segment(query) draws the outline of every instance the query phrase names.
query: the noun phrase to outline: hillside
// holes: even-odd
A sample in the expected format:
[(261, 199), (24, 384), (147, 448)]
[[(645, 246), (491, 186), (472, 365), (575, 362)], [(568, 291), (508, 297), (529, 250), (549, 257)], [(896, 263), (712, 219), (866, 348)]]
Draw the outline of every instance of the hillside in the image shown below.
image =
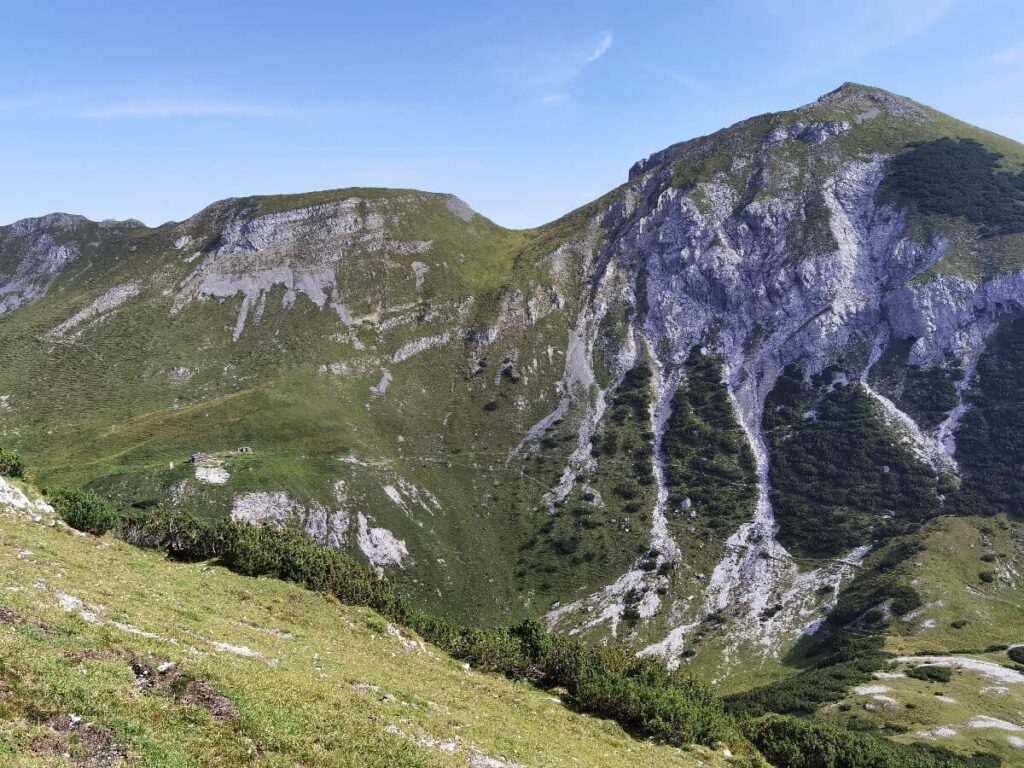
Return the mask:
[[(866, 721), (904, 742), (937, 743), (968, 753), (979, 751), (1000, 755), (1009, 767), (1019, 762), (1024, 744), (1024, 673), (1006, 654), (1006, 648), (1020, 645), (1024, 613), (1024, 591), (1008, 573), (1024, 567), (1024, 531), (1020, 523), (997, 518), (943, 517), (932, 522), (922, 531), (921, 549), (915, 556), (904, 579), (917, 585), (923, 605), (899, 618), (903, 628), (886, 643), (896, 660), (877, 672), (877, 680), (851, 687), (845, 700), (825, 708), (827, 718), (855, 726)], [(952, 672), (947, 682), (922, 680), (907, 672), (924, 664), (942, 665)]]
[[(804, 107), (756, 117), (656, 153), (634, 165), (625, 184), (585, 207), (535, 231), (505, 231), (451, 196), (404, 190), (361, 189), (220, 201), (186, 221), (156, 228), (55, 215), (0, 227), (0, 442), (25, 454), (44, 485), (88, 485), (128, 510), (174, 508), (206, 516), (296, 524), (324, 543), (354, 552), (430, 611), (484, 626), (542, 617), (555, 629), (594, 640), (628, 639), (666, 662), (720, 680), (731, 692), (799, 674), (836, 644), (865, 631), (891, 648), (910, 642), (956, 651), (955, 634), (900, 618), (936, 600), (918, 582), (915, 557), (932, 525), (967, 525), (973, 538), (998, 519), (1015, 529), (1024, 513), (1024, 147), (886, 91), (850, 83)], [(1019, 623), (967, 599), (958, 618), (991, 643), (1011, 644)], [(970, 586), (1017, 607), (1017, 552), (995, 551), (992, 581)], [(184, 463), (194, 451), (210, 454), (198, 466)]]
[(0, 567), (5, 575), (0, 607), (0, 763), (6, 766), (67, 766), (61, 755), (70, 752), (72, 765), (108, 766), (122, 759), (139, 766), (331, 765), (336, 766), (444, 766), (508, 768), (515, 766), (725, 766), (722, 756), (704, 748), (682, 750), (635, 740), (614, 723), (576, 714), (547, 693), (491, 675), (470, 671), (432, 647), (407, 636), (372, 611), (344, 606), (331, 598), (272, 580), (241, 577), (215, 566), (178, 564), (110, 538), (95, 539), (54, 523), (52, 513), (24, 506), (21, 492), (0, 479)]

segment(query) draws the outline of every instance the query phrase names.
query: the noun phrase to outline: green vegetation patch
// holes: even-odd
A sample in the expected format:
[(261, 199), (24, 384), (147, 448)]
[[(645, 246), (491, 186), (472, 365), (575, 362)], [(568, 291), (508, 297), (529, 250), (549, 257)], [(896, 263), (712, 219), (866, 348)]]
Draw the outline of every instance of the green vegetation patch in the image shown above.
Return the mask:
[(958, 513), (992, 515), (1004, 512), (1019, 519), (1024, 517), (1024, 373), (1024, 315), (1007, 316), (993, 332), (981, 357), (967, 397), (970, 407), (961, 421), (956, 433), (957, 457), (963, 476), (960, 490), (953, 503)]
[(75, 529), (96, 535), (101, 535), (113, 529), (118, 525), (119, 517), (113, 507), (107, 500), (91, 490), (65, 489), (58, 489), (48, 493), (48, 500), (66, 523)]
[(900, 444), (880, 414), (878, 406), (858, 383), (825, 387), (824, 375), (806, 387), (797, 368), (787, 368), (766, 400), (763, 424), (772, 457), (770, 475), (775, 513), (779, 526), (779, 540), (795, 555), (809, 557), (833, 557), (852, 548), (899, 534), (938, 512), (935, 473)]
[[(558, 584), (590, 589), (604, 583), (608, 574), (622, 571), (647, 550), (647, 534), (654, 491), (653, 454), (649, 412), (651, 369), (643, 362), (627, 371), (610, 400), (601, 431), (594, 437), (592, 451), (598, 462), (598, 472), (581, 474), (568, 498), (555, 502), (552, 513), (542, 507), (543, 521), (521, 548), (516, 575), (548, 597), (555, 595)], [(578, 440), (577, 422), (567, 419), (556, 424), (540, 442), (540, 449), (531, 460), (530, 474), (547, 488), (555, 487)]]
[(949, 360), (944, 364), (925, 368), (909, 363), (909, 354), (915, 339), (893, 339), (886, 348), (881, 357), (871, 371), (871, 384), (925, 429), (935, 429), (957, 404), (957, 382), (963, 378), (963, 370), (955, 360)]
[(709, 181), (719, 174), (727, 172), (730, 168), (731, 158), (726, 152), (717, 152), (707, 155), (687, 159), (676, 162), (672, 167), (671, 185), (676, 188), (687, 190), (702, 182)]
[[(517, 554), (515, 575), (526, 590), (535, 590), (547, 601), (601, 587), (609, 574), (626, 570), (637, 557), (646, 551), (654, 482), (648, 408), (651, 370), (643, 363), (629, 371), (610, 402), (601, 433), (594, 438), (594, 453), (599, 461), (597, 473), (582, 472), (567, 498), (553, 502), (550, 511), (545, 503), (525, 511), (513, 509), (521, 518), (526, 534)], [(578, 441), (578, 411), (553, 424), (540, 441), (537, 452), (526, 460), (524, 494), (555, 488)]]
[(23, 460), (18, 452), (8, 449), (0, 448), (0, 475), (7, 477), (19, 478), (23, 477), (25, 470), (25, 465)]
[(810, 192), (799, 211), (797, 219), (792, 222), (787, 232), (787, 247), (790, 263), (798, 263), (803, 257), (835, 252), (839, 246), (831, 227), (831, 214), (821, 190), (822, 181), (816, 181), (810, 185)]
[(948, 667), (930, 666), (916, 666), (906, 669), (906, 676), (928, 682), (947, 683), (951, 681), (953, 673), (952, 669)]
[(746, 734), (773, 765), (799, 766), (805, 768), (922, 768), (926, 766), (946, 768), (999, 768), (1001, 760), (990, 754), (959, 755), (942, 747), (917, 743), (912, 745), (895, 743), (877, 735), (857, 732), (822, 722), (779, 716), (771, 716), (749, 724), (745, 729)]
[(972, 139), (940, 138), (912, 144), (909, 149), (891, 160), (879, 192), (879, 198), (925, 214), (959, 216), (979, 225), (985, 234), (1006, 234), (1024, 232), (1024, 172), (1014, 174), (1000, 169), (1001, 155), (990, 151), (981, 143)]
[(849, 687), (871, 680), (873, 671), (884, 668), (889, 658), (882, 650), (882, 638), (878, 636), (857, 637), (850, 635), (843, 635), (838, 638), (835, 650), (812, 665), (786, 678), (728, 697), (726, 701), (728, 710), (737, 714), (752, 716), (761, 716), (768, 713), (800, 715), (811, 715), (824, 704), (841, 700)]
[(674, 397), (662, 444), (669, 495), (670, 516), (681, 525), (688, 523), (700, 528), (704, 534), (723, 539), (752, 516), (758, 493), (755, 458), (746, 435), (738, 422), (724, 382), (724, 369), (721, 359), (695, 348), (687, 359), (684, 375)]
[[(653, 468), (653, 433), (649, 430), (650, 389), (651, 371), (648, 365), (642, 363), (635, 366), (627, 372), (609, 404), (606, 425), (599, 438), (595, 440), (594, 451), (598, 458), (602, 456), (628, 462), (637, 484), (644, 486), (652, 485), (655, 480)], [(629, 427), (640, 425), (641, 429), (635, 430)]]

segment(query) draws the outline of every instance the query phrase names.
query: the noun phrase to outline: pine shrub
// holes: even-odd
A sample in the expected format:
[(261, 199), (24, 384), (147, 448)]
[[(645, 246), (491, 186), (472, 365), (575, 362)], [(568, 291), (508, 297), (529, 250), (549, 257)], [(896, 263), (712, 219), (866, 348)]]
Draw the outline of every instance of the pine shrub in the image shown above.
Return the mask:
[(58, 489), (48, 493), (48, 500), (64, 521), (73, 528), (88, 533), (99, 536), (115, 528), (119, 520), (118, 515), (108, 501), (91, 490), (69, 489)]
[(0, 448), (0, 475), (15, 478), (20, 478), (24, 476), (25, 466), (21, 457), (16, 451)]

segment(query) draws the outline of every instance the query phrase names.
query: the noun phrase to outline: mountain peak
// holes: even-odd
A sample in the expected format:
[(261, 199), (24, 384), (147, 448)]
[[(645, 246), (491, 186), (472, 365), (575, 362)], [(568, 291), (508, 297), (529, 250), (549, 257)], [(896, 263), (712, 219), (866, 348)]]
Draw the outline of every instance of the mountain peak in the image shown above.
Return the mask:
[(0, 230), (7, 230), (16, 234), (23, 234), (35, 232), (69, 232), (83, 226), (92, 225), (108, 229), (145, 227), (144, 223), (136, 219), (105, 219), (101, 221), (95, 221), (79, 214), (73, 214), (62, 212), (53, 212), (42, 216), (19, 219), (7, 225), (0, 226)]
[[(634, 164), (628, 176), (632, 180), (656, 167), (688, 160), (702, 162), (711, 157), (733, 156), (756, 152), (766, 144), (777, 145), (779, 136), (785, 135), (813, 143), (845, 133), (852, 127), (858, 138), (851, 142), (850, 147), (871, 146), (872, 151), (894, 152), (908, 140), (921, 138), (918, 126), (933, 117), (926, 109), (909, 98), (879, 88), (852, 82), (847, 82), (811, 102), (795, 109), (753, 116), (711, 134), (677, 143)], [(895, 121), (901, 125), (895, 130), (877, 131), (881, 122)]]
[(891, 97), (900, 98), (906, 98), (899, 95), (881, 88), (851, 81), (846, 81), (838, 87), (824, 94), (815, 101), (822, 102), (837, 97), (872, 97), (880, 94)]
[(880, 88), (847, 81), (837, 88), (825, 94), (810, 104), (800, 108), (794, 112), (812, 112), (823, 107), (850, 112), (852, 117), (862, 119), (869, 119), (877, 114), (879, 110), (884, 110), (895, 117), (906, 117), (916, 119), (927, 119), (927, 113), (911, 99)]

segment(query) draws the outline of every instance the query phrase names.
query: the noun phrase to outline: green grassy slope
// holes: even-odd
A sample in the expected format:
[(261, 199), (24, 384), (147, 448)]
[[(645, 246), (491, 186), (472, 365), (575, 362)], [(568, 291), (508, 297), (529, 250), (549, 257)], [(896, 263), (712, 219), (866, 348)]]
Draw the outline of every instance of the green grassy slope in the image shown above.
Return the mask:
[[(542, 522), (497, 513), (533, 503), (544, 490), (537, 478), (504, 467), (504, 458), (523, 432), (552, 406), (551, 393), (564, 362), (548, 348), (563, 349), (572, 302), (531, 322), (516, 315), (496, 341), (482, 348), (471, 339), (500, 320), (502, 302), (531, 300), (555, 290), (546, 256), (570, 237), (571, 220), (540, 233), (505, 231), (478, 215), (452, 209), (452, 197), (399, 190), (344, 190), (306, 195), (222, 201), (181, 225), (120, 233), (70, 266), (43, 301), (27, 305), (0, 321), (0, 344), (7, 352), (0, 392), (13, 393), (9, 409), (2, 414), (2, 439), (30, 456), (44, 484), (93, 484), (125, 507), (180, 503), (208, 514), (226, 514), (236, 493), (282, 491), (295, 501), (339, 509), (335, 483), (345, 482), (348, 501), (421, 553), (399, 577), (423, 600), (478, 619), (528, 612), (515, 598), (511, 563), (499, 555), (509, 540), (524, 542)], [(318, 307), (302, 293), (285, 309), (285, 285), (271, 287), (259, 323), (251, 315), (237, 342), (231, 336), (243, 298), (195, 300), (174, 313), (175, 295), (230, 222), (354, 200), (383, 219), (393, 241), (430, 242), (429, 251), (413, 254), (363, 243), (344, 250), (336, 296), (351, 318), (347, 329), (329, 307)], [(115, 285), (140, 284), (139, 297), (65, 338), (53, 338), (52, 330)], [(222, 451), (249, 444), (256, 453), (227, 463), (229, 479), (222, 487), (198, 483), (182, 461), (193, 451)], [(401, 482), (436, 495), (441, 510), (403, 509), (383, 489)], [(449, 332), (449, 343), (392, 363), (405, 344)], [(494, 378), (509, 354), (531, 371)], [(481, 575), (496, 587), (485, 594), (472, 585)], [(471, 469), (478, 477), (468, 495), (462, 477)], [(183, 229), (192, 240), (186, 249), (173, 245)], [(392, 380), (385, 393), (373, 392), (386, 373)], [(465, 525), (474, 518), (493, 518), (493, 525)], [(412, 267), (426, 266), (420, 287)]]
[[(844, 699), (824, 709), (825, 718), (863, 730), (877, 730), (901, 742), (939, 744), (965, 754), (983, 750), (999, 756), (1007, 766), (1020, 764), (1024, 748), (1024, 681), (1019, 668), (1005, 653), (1005, 647), (1022, 643), (1024, 620), (1024, 586), (1016, 575), (1024, 564), (1024, 525), (1001, 515), (993, 518), (944, 516), (929, 522), (921, 534), (922, 548), (909, 559), (903, 581), (920, 593), (921, 607), (895, 619), (885, 647), (898, 660), (878, 670), (880, 677), (850, 689)], [(988, 671), (953, 667), (950, 682), (929, 682), (903, 675), (927, 661), (924, 656), (935, 656), (969, 665), (976, 661), (993, 665)], [(994, 573), (992, 581), (982, 580), (980, 573)], [(976, 719), (984, 717), (1003, 721), (1003, 725)]]
[[(240, 577), (214, 566), (176, 564), (113, 539), (87, 537), (1, 509), (0, 514), (0, 569), (6, 574), (0, 604), (0, 764), (16, 766), (66, 766), (63, 750), (80, 759), (124, 756), (133, 765), (169, 766), (308, 765), (367, 766), (698, 766), (724, 765), (726, 760), (706, 749), (681, 750), (634, 740), (613, 723), (571, 713), (549, 694), (494, 676), (468, 671), (435, 649), (404, 636), (371, 611), (342, 606), (332, 599), (272, 580)], [(147, 689), (139, 678), (147, 667), (156, 683)]]

